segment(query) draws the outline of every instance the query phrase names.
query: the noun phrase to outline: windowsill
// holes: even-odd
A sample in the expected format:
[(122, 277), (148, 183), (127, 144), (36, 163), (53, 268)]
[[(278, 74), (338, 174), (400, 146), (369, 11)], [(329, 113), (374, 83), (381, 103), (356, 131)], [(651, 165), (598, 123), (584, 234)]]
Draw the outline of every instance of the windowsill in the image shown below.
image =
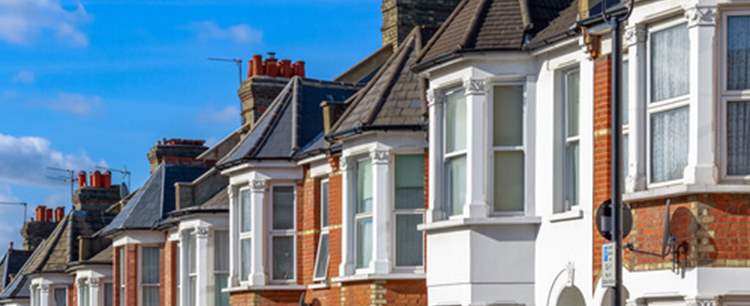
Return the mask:
[(493, 216), (494, 217), (482, 218), (460, 218), (437, 221), (429, 224), (422, 224), (418, 225), (418, 230), (425, 231), (442, 230), (457, 229), (466, 227), (481, 226), (515, 225), (536, 225), (541, 224), (541, 217), (531, 216), (505, 216), (501, 217)]
[(583, 212), (581, 209), (577, 208), (572, 208), (571, 210), (564, 212), (556, 213), (551, 216), (548, 218), (549, 222), (553, 223), (582, 219), (583, 217)]
[(732, 184), (700, 185), (693, 185), (680, 184), (661, 187), (652, 187), (651, 189), (624, 194), (622, 199), (626, 202), (635, 202), (681, 196), (698, 193), (750, 193), (750, 185)]
[(353, 282), (375, 280), (414, 280), (425, 279), (425, 275), (421, 273), (399, 273), (377, 274), (358, 274), (346, 276), (332, 278), (331, 281), (333, 282), (340, 283)]
[(329, 283), (326, 281), (318, 281), (318, 282), (308, 285), (307, 284), (307, 289), (315, 290), (326, 289), (330, 287)]
[(222, 292), (233, 293), (237, 292), (252, 291), (264, 291), (268, 290), (287, 291), (298, 291), (305, 290), (307, 286), (294, 284), (295, 285), (262, 285), (258, 286), (248, 285), (242, 285), (227, 288), (222, 290)]

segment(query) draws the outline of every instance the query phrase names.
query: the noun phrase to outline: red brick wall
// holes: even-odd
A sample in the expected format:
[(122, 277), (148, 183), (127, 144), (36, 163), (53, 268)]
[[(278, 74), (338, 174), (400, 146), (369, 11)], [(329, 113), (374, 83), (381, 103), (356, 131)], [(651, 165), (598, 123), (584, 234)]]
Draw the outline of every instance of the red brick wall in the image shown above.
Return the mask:
[(162, 265), (160, 266), (162, 270), (161, 279), (160, 283), (162, 292), (161, 297), (161, 305), (166, 306), (177, 306), (176, 278), (177, 272), (176, 259), (178, 255), (177, 250), (177, 241), (172, 241), (170, 242), (166, 242), (161, 254), (161, 258)]
[[(610, 188), (611, 159), (610, 146), (610, 130), (611, 120), (610, 109), (611, 99), (610, 78), (611, 60), (609, 56), (602, 56), (594, 62), (594, 136), (593, 195), (593, 212), (597, 209), (601, 203), (610, 198), (611, 189)], [(594, 228), (593, 233), (593, 280), (595, 284), (599, 276), (601, 261), (601, 245), (607, 241), (601, 237), (596, 229), (595, 217), (592, 224)]]
[(74, 280), (74, 283), (68, 287), (68, 305), (76, 306), (77, 305), (77, 284)]
[[(113, 305), (120, 305), (120, 296), (119, 292), (120, 284), (120, 275), (119, 270), (120, 264), (120, 251), (121, 247), (119, 247), (114, 249), (113, 256), (113, 262), (112, 267), (113, 271), (112, 276), (113, 274)], [(74, 305), (76, 304), (71, 304)]]
[(137, 300), (138, 294), (137, 270), (138, 262), (138, 246), (134, 244), (129, 244), (125, 246), (125, 260), (126, 264), (125, 271), (125, 306), (138, 306)]
[(302, 291), (276, 290), (268, 290), (266, 291), (252, 291), (233, 293), (230, 296), (230, 304), (240, 306), (299, 306), (299, 298)]

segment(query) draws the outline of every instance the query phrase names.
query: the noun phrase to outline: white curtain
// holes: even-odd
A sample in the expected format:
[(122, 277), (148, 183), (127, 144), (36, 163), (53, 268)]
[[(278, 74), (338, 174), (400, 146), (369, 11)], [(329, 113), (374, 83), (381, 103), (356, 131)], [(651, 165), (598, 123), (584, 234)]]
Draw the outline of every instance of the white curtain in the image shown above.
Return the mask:
[(739, 101), (737, 102), (729, 102), (727, 106), (727, 175), (746, 175), (750, 174), (750, 102), (746, 101)]
[(525, 186), (524, 180), (525, 176), (525, 169), (524, 152), (520, 151), (496, 151), (494, 154), (494, 210), (498, 212), (524, 212)]
[(682, 24), (655, 32), (651, 36), (651, 101), (656, 102), (688, 94), (689, 90), (689, 38), (686, 24)]
[(396, 215), (396, 266), (422, 266), (422, 256), (423, 244), (421, 231), (417, 231), (417, 226), (423, 223), (423, 216), (420, 212), (419, 214), (400, 214)]
[(240, 258), (241, 256), (240, 262), (241, 262), (240, 266), (241, 280), (245, 281), (249, 279), (249, 274), (251, 273), (252, 257), (252, 238), (241, 239), (241, 247)]
[(466, 183), (467, 179), (466, 172), (466, 156), (460, 156), (448, 160), (446, 167), (446, 183), (448, 187), (447, 190), (449, 202), (451, 206), (451, 215), (458, 215), (462, 213), (466, 194)]
[(567, 142), (565, 149), (565, 165), (564, 165), (566, 174), (564, 183), (565, 193), (564, 191), (565, 199), (565, 210), (569, 210), (570, 208), (579, 204), (579, 183), (580, 179), (579, 170), (580, 168), (579, 143), (576, 139), (576, 141)]
[(159, 248), (150, 247), (142, 248), (142, 265), (141, 269), (142, 273), (141, 282), (143, 286), (143, 299), (142, 306), (159, 306), (159, 276), (160, 272), (159, 263)]
[(272, 259), (273, 263), (273, 280), (289, 280), (294, 278), (294, 242), (292, 236), (279, 236), (273, 237), (272, 246), (273, 250), (272, 251), (273, 255)]
[(729, 16), (727, 26), (727, 88), (730, 90), (741, 90), (750, 89), (750, 16)]
[(356, 268), (364, 268), (368, 266), (372, 258), (373, 248), (373, 243), (372, 239), (373, 235), (372, 228), (372, 217), (367, 217), (363, 218), (356, 219)]
[(251, 195), (249, 190), (242, 190), (240, 193), (241, 227), (241, 232), (248, 232), (252, 230), (252, 210), (251, 203), (250, 199)]
[[(55, 290), (54, 288), (54, 293), (55, 305), (58, 306), (66, 306), (67, 304), (67, 289), (63, 288), (56, 288)], [(89, 304), (81, 304), (86, 306)]]
[(514, 146), (523, 145), (523, 125), (524, 121), (523, 106), (523, 86), (494, 86), (493, 93), (493, 142), (495, 146)]
[[(88, 283), (87, 285), (85, 281), (80, 281), (79, 284), (79, 294), (78, 298), (79, 302), (78, 301), (79, 306), (89, 306), (90, 304), (89, 289)], [(57, 299), (57, 291), (56, 293), (56, 301)], [(64, 304), (56, 304), (59, 305), (66, 305)]]
[(655, 113), (651, 115), (651, 182), (660, 182), (679, 179), (682, 178), (684, 169), (687, 164), (688, 150), (689, 107), (686, 106), (675, 109)]
[(446, 144), (445, 151), (447, 153), (465, 149), (466, 145), (466, 109), (467, 109), (465, 96), (463, 90), (458, 90), (446, 96), (446, 102), (445, 135)]
[(372, 211), (373, 188), (372, 167), (369, 159), (357, 161), (357, 202), (356, 213), (368, 213)]

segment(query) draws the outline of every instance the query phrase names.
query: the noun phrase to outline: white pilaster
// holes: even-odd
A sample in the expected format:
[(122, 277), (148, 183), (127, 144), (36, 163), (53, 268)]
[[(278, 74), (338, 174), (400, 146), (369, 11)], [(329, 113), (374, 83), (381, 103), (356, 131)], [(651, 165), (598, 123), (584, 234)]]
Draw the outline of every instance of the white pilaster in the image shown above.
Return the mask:
[(688, 164), (684, 173), (684, 180), (686, 184), (697, 184), (701, 185), (714, 184), (718, 181), (718, 169), (716, 165), (715, 154), (716, 147), (715, 140), (716, 130), (715, 123), (716, 105), (714, 89), (717, 85), (717, 76), (714, 58), (716, 28), (715, 30), (716, 6), (705, 6), (693, 5), (685, 8), (690, 41), (690, 106), (689, 147)]
[(39, 298), (40, 296), (40, 301), (39, 306), (49, 306), (50, 304), (50, 290), (49, 285), (45, 284), (41, 284), (39, 287), (40, 293)]
[(429, 198), (428, 196), (429, 205), (426, 216), (426, 222), (430, 223), (447, 218), (446, 210), (441, 191), (443, 176), (443, 163), (442, 159), (443, 141), (443, 131), (441, 123), (443, 116), (443, 95), (436, 97), (434, 89), (430, 89), (427, 93), (428, 106), (429, 110), (429, 181)]
[(252, 261), (251, 274), (249, 280), (251, 286), (260, 286), (265, 285), (266, 281), (265, 262), (264, 250), (266, 250), (266, 243), (265, 220), (263, 211), (266, 188), (266, 181), (257, 179), (250, 181), (252, 218)]
[[(234, 185), (230, 185), (227, 191), (229, 196), (229, 238), (230, 241), (229, 246), (230, 259), (229, 264), (229, 276), (228, 283), (230, 287), (239, 286), (239, 276), (240, 259), (239, 248), (240, 250), (239, 227), (238, 217), (239, 215), (238, 186)], [(182, 250), (179, 255), (182, 256)], [(181, 258), (180, 262), (182, 263), (183, 259)]]
[(90, 278), (87, 280), (89, 287), (89, 292), (90, 306), (98, 306), (103, 304), (102, 297), (100, 294), (100, 283), (101, 283), (99, 278)]
[(196, 270), (197, 268), (196, 293), (196, 305), (208, 305), (212, 304), (209, 295), (209, 280), (210, 274), (209, 267), (212, 262), (209, 258), (209, 227), (197, 227), (194, 233), (196, 237), (196, 259), (200, 261), (197, 265)]
[(628, 170), (628, 175), (625, 180), (625, 192), (632, 192), (646, 189), (646, 141), (647, 137), (646, 132), (647, 121), (646, 112), (646, 83), (643, 77), (647, 74), (646, 67), (647, 63), (646, 42), (647, 32), (644, 24), (638, 24), (629, 26), (625, 29), (625, 43), (628, 49), (629, 61), (628, 67), (629, 101), (622, 101), (628, 105), (629, 121), (629, 139), (628, 158), (629, 164), (626, 166)]
[(479, 79), (465, 79), (464, 83), (467, 112), (466, 145), (467, 153), (467, 180), (466, 184), (467, 198), (463, 210), (464, 217), (469, 218), (483, 218), (488, 216), (490, 211), (488, 204), (486, 190), (486, 183), (488, 170), (487, 157), (489, 150), (487, 144), (488, 138), (487, 133), (488, 129), (487, 116), (488, 110), (486, 98), (485, 84), (485, 80)]
[(339, 268), (339, 276), (353, 275), (354, 271), (354, 264), (353, 233), (354, 220), (353, 219), (353, 202), (351, 189), (356, 187), (350, 180), (357, 174), (353, 173), (354, 167), (349, 166), (349, 161), (347, 157), (341, 157), (339, 161), (339, 166), (342, 176), (342, 217), (341, 262)]
[(374, 226), (373, 235), (373, 260), (370, 266), (372, 271), (377, 274), (382, 274), (389, 273), (391, 268), (390, 254), (391, 252), (390, 234), (391, 224), (391, 212), (393, 209), (390, 181), (391, 176), (389, 163), (390, 159), (390, 152), (387, 150), (375, 150), (370, 153), (373, 170), (373, 204), (373, 222)]

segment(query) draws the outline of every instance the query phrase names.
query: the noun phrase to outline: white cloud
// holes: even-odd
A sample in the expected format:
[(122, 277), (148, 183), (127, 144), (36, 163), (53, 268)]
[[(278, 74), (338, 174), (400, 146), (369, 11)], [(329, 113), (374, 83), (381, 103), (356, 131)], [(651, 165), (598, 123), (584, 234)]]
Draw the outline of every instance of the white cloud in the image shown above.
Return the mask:
[(106, 162), (102, 161), (96, 162), (84, 153), (74, 154), (67, 154), (52, 148), (49, 140), (39, 137), (17, 137), (0, 133), (0, 183), (29, 186), (54, 186), (62, 183), (46, 177), (57, 173), (50, 173), (49, 167), (53, 167), (78, 170), (83, 169), (91, 169), (98, 165), (106, 166)]
[(26, 70), (22, 70), (20, 71), (19, 71), (13, 76), (12, 81), (15, 83), (29, 84), (33, 83), (35, 79), (35, 75), (32, 71)]
[(44, 103), (47, 107), (55, 111), (63, 112), (81, 116), (86, 116), (91, 114), (100, 109), (102, 105), (102, 99), (98, 96), (94, 96), (71, 93), (58, 93), (56, 97), (52, 98), (50, 101)]
[(239, 123), (240, 119), (240, 111), (238, 107), (234, 106), (226, 106), (225, 108), (218, 110), (214, 109), (210, 109), (203, 111), (197, 116), (197, 120), (201, 123)]
[(73, 47), (84, 47), (88, 45), (88, 38), (78, 27), (92, 18), (79, 2), (74, 10), (67, 10), (63, 8), (58, 0), (0, 0), (0, 40), (15, 45), (29, 45), (40, 39), (44, 39), (50, 35), (54, 37), (60, 42)]
[(13, 193), (10, 186), (11, 185), (0, 183), (0, 201), (15, 202), (19, 201), (19, 200)]
[(212, 21), (193, 22), (189, 27), (194, 32), (198, 39), (205, 40), (225, 40), (237, 43), (261, 43), (263, 36), (263, 32), (253, 28), (246, 24), (239, 24), (228, 26), (223, 28)]

